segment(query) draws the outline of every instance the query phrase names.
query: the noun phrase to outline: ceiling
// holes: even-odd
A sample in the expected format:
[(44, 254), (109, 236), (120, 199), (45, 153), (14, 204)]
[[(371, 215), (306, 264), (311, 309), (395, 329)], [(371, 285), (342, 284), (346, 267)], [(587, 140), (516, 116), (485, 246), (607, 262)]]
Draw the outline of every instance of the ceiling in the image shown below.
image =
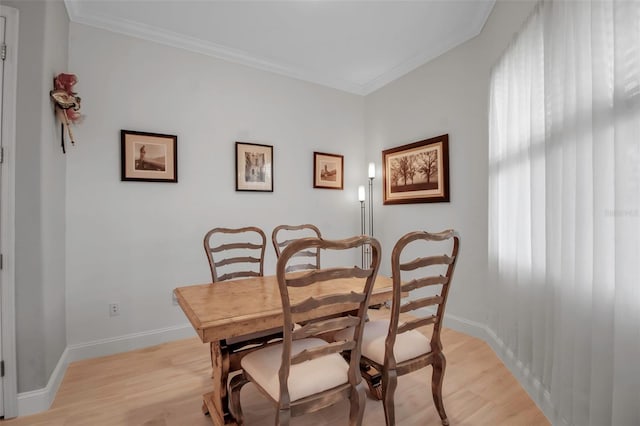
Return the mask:
[(276, 1), (147, 0), (64, 0), (72, 21), (208, 55), (241, 64), (361, 95), (370, 93), (475, 36), (480, 32), (496, 0), (344, 1), (312, 0)]

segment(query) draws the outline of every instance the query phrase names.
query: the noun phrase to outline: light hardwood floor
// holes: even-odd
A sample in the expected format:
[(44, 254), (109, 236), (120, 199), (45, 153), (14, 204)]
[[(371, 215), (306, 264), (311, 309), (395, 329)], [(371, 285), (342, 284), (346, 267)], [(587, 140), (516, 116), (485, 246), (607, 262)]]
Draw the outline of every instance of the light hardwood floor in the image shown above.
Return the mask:
[[(201, 395), (210, 390), (208, 377), (210, 373), (209, 347), (195, 337), (130, 352), (76, 362), (69, 365), (52, 407), (47, 412), (0, 422), (5, 426), (72, 425), (92, 426), (133, 425), (156, 426), (188, 426), (211, 425), (209, 418), (201, 413)], [(545, 417), (488, 345), (480, 340), (449, 329), (444, 329), (442, 335), (444, 350), (447, 360), (444, 384), (444, 403), (451, 425), (550, 425)], [(430, 388), (431, 367), (399, 378), (396, 396), (396, 421), (399, 426), (440, 425), (440, 420), (433, 406)], [(246, 425), (273, 425), (275, 413), (271, 406), (252, 385), (248, 384), (242, 390), (242, 403)], [(349, 406), (346, 401), (340, 405), (309, 415), (293, 419), (292, 425), (328, 425), (347, 424)], [(385, 425), (381, 402), (367, 398), (364, 426)], [(379, 312), (372, 312), (374, 318)]]

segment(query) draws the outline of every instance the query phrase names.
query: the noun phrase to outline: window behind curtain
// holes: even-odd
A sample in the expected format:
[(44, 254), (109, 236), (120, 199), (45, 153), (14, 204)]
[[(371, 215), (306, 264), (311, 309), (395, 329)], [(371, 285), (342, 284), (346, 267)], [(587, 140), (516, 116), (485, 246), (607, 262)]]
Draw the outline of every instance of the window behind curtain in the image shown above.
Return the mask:
[(490, 83), (489, 236), (492, 306), (489, 322), (506, 354), (541, 392), (534, 395), (554, 424), (597, 425), (640, 425), (640, 193), (640, 1), (549, 1), (540, 3), (493, 70)]

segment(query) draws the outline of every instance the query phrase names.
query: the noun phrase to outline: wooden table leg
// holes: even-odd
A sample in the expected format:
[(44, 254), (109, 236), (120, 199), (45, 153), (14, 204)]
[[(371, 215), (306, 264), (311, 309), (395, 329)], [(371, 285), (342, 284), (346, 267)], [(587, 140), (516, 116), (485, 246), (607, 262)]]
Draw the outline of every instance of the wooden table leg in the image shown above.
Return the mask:
[(203, 395), (203, 412), (210, 415), (212, 421), (216, 426), (235, 425), (236, 423), (228, 408), (228, 397), (227, 386), (229, 371), (229, 354), (226, 345), (220, 342), (212, 342), (210, 345), (211, 355), (213, 391)]

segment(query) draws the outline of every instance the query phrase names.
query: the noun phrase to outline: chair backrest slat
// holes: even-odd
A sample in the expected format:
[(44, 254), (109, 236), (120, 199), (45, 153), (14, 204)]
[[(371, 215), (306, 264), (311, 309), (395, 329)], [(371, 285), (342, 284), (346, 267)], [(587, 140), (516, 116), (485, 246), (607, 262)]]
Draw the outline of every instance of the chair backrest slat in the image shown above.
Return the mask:
[(262, 245), (258, 244), (250, 243), (233, 243), (229, 244), (223, 244), (219, 246), (210, 248), (211, 252), (215, 253), (229, 250), (238, 249), (262, 249)]
[(415, 279), (402, 284), (401, 292), (409, 292), (424, 287), (438, 285), (447, 284), (448, 278), (444, 276), (440, 275), (441, 276), (432, 276), (424, 278)]
[(431, 256), (419, 258), (413, 261), (404, 263), (399, 266), (401, 271), (409, 271), (428, 266), (437, 265), (447, 265), (451, 264), (455, 260), (452, 257), (445, 255), (441, 256)]
[(315, 267), (315, 265), (310, 264), (306, 263), (308, 264), (301, 264), (293, 265), (289, 267), (287, 272), (292, 272), (306, 270), (314, 269)]
[(291, 306), (291, 312), (297, 314), (311, 311), (326, 305), (345, 304), (356, 304), (360, 303), (365, 299), (365, 295), (358, 293), (352, 292), (347, 294), (337, 294), (325, 296), (312, 297), (307, 299), (300, 303)]
[(260, 228), (254, 227), (244, 227), (242, 228), (214, 228), (206, 233), (203, 242), (211, 273), (213, 283), (232, 279), (264, 276), (264, 258), (266, 246), (266, 236)]
[(318, 335), (324, 333), (350, 327), (356, 326), (359, 322), (359, 318), (349, 315), (336, 318), (332, 318), (321, 322), (308, 323), (293, 331), (293, 338), (294, 340)]
[(243, 278), (257, 277), (261, 277), (262, 275), (257, 272), (253, 271), (239, 271), (241, 272), (236, 272), (224, 274), (217, 277), (217, 282), (227, 281), (232, 279)]
[[(293, 225), (285, 225), (276, 226), (272, 233), (272, 242), (276, 253), (276, 257), (279, 258), (284, 248), (293, 242), (301, 238), (310, 237), (314, 237), (321, 238), (321, 232), (316, 226), (311, 224)], [(305, 261), (301, 264), (289, 264), (287, 272), (311, 269), (320, 269), (320, 249), (315, 249), (297, 253), (295, 257), (313, 257), (316, 261)]]
[(314, 257), (318, 254), (316, 252), (308, 251), (303, 251), (305, 252), (300, 252), (295, 255), (294, 257), (298, 258), (299, 257)]
[[(297, 238), (295, 239), (291, 239), (285, 240), (278, 242), (273, 243), (278, 247), (282, 249), (292, 242), (296, 240)], [(300, 227), (295, 227), (298, 228)]]
[(302, 287), (318, 281), (325, 281), (339, 279), (359, 278), (357, 279), (365, 278), (371, 275), (372, 271), (371, 269), (362, 269), (356, 266), (355, 267), (343, 268), (335, 268), (311, 271), (301, 276), (287, 278), (287, 285), (291, 287)]
[(426, 317), (404, 322), (404, 323), (398, 326), (398, 334), (415, 329), (420, 327), (438, 323), (439, 321), (437, 315), (432, 315), (427, 317)]
[(215, 266), (218, 267), (229, 265), (237, 263), (259, 263), (263, 260), (253, 257), (247, 256), (245, 257), (240, 257), (228, 258), (223, 260), (219, 262), (215, 262)]
[(339, 341), (337, 342), (333, 342), (326, 345), (304, 350), (294, 356), (291, 357), (291, 365), (297, 364), (317, 358), (335, 353), (341, 353), (355, 349), (356, 342), (352, 341)]
[(403, 313), (409, 312), (417, 309), (440, 304), (443, 302), (443, 298), (440, 296), (433, 296), (431, 297), (427, 297), (418, 299), (405, 303), (400, 306), (400, 312)]

